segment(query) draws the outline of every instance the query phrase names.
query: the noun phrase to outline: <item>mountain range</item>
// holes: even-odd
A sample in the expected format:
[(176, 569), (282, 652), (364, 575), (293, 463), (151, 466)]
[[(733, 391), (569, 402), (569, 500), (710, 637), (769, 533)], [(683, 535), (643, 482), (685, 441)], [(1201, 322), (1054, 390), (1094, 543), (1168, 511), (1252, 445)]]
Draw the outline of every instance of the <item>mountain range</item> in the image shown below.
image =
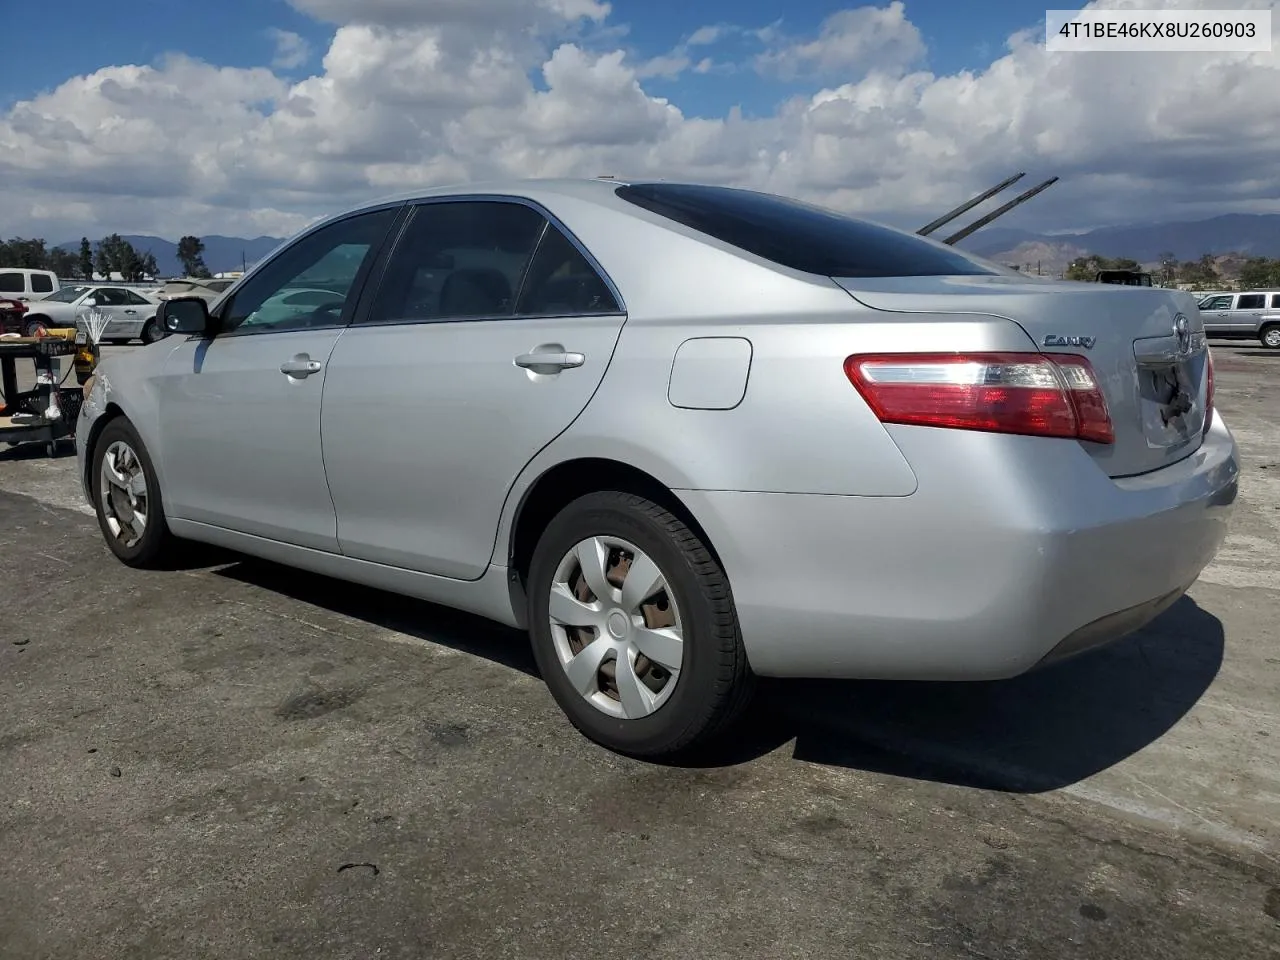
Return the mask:
[(1280, 257), (1280, 214), (1228, 214), (1202, 220), (1125, 225), (1101, 228), (1079, 233), (1045, 234), (1004, 227), (990, 227), (958, 244), (963, 248), (992, 259), (1005, 260), (1012, 254), (1020, 254), (1020, 262), (1026, 262), (1026, 254), (1040, 248), (1044, 251), (1078, 251), (1071, 256), (1094, 254), (1113, 258), (1128, 257), (1143, 263), (1157, 263), (1163, 254), (1170, 253), (1180, 261), (1196, 260), (1205, 254), (1237, 253), (1252, 256)]
[[(238, 271), (264, 257), (282, 243), (282, 239), (263, 236), (252, 239), (211, 235), (202, 237), (205, 247), (203, 258), (206, 265), (212, 273)], [(161, 277), (181, 277), (185, 271), (177, 257), (177, 246), (176, 242), (153, 236), (141, 235), (121, 235), (140, 254), (150, 252), (155, 256)], [(78, 240), (57, 245), (62, 249), (74, 254), (79, 253), (80, 245)]]

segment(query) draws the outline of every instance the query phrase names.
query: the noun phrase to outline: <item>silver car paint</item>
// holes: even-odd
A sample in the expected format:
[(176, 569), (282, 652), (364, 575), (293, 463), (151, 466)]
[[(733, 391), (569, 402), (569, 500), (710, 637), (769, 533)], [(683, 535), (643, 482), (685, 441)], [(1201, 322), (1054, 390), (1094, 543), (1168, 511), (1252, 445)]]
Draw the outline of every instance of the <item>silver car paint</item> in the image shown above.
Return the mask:
[[(614, 197), (611, 183), (549, 183), (450, 188), (412, 196), (513, 194), (545, 205), (592, 252), (624, 296), (627, 322), (511, 320), (489, 336), (475, 323), (351, 329), (309, 344), (317, 331), (239, 338), (263, 350), (263, 358), (231, 364), (240, 398), (188, 384), (174, 412), (158, 413), (156, 383), (170, 354), (196, 362), (199, 341), (166, 342), (104, 362), (77, 435), (82, 469), (91, 425), (112, 403), (130, 417), (153, 454), (173, 532), (322, 573), (432, 600), (522, 626), (522, 596), (508, 568), (515, 514), (527, 490), (551, 468), (582, 457), (630, 463), (670, 487), (707, 531), (734, 588), (751, 663), (761, 674), (970, 678), (1012, 675), (1038, 662), (1057, 642), (1087, 622), (1188, 585), (1221, 543), (1237, 470), (1234, 442), (1218, 417), (1204, 444), (1177, 464), (1131, 480), (1110, 480), (1080, 442), (919, 428), (885, 428), (871, 414), (841, 371), (843, 357), (862, 350), (1035, 350), (1028, 318), (1057, 299), (1040, 291), (984, 289), (984, 297), (909, 300), (909, 282), (882, 285), (880, 309), (860, 302), (834, 281), (780, 268), (659, 219)], [(531, 423), (517, 407), (504, 424), (486, 406), (452, 429), (438, 413), (420, 427), (404, 409), (427, 409), (419, 393), (429, 365), (464, 361), (515, 397), (586, 380), (551, 406), (565, 421)], [(745, 395), (730, 409), (689, 409), (669, 400), (673, 363), (682, 343), (696, 337), (743, 338), (752, 348)], [(272, 412), (269, 400), (322, 384), (287, 382), (277, 365), (301, 350), (328, 361), (324, 379), (376, 417), (303, 405)], [(592, 363), (539, 383), (511, 363), (511, 356), (552, 340), (589, 355)], [(318, 495), (326, 464), (337, 449), (333, 503), (355, 512), (351, 544), (366, 557), (341, 556), (343, 521)], [(485, 466), (484, 495), (454, 517), (477, 485), (462, 465), (473, 451)], [(466, 349), (427, 347), (433, 328), (462, 330)], [(1063, 316), (1063, 332), (1104, 336), (1091, 316)], [(390, 502), (382, 516), (361, 498), (361, 477)], [(278, 383), (248, 383), (248, 370), (273, 370)], [(313, 429), (324, 434), (325, 461), (317, 467)], [(428, 396), (463, 409), (460, 398), (442, 389)], [(303, 484), (304, 497), (290, 500), (285, 475)], [(489, 527), (487, 568), (474, 551)], [(231, 457), (227, 415), (240, 433)], [(857, 295), (870, 300), (875, 284), (859, 282)], [(430, 474), (443, 443), (449, 462)], [(433, 368), (456, 388), (462, 378)], [(382, 352), (394, 340), (404, 351)]]
[[(1008, 277), (931, 277), (906, 279), (840, 280), (859, 301), (881, 310), (914, 312), (949, 309), (1003, 317), (1021, 326), (1042, 352), (1084, 355), (1104, 383), (1116, 434), (1115, 445), (1090, 444), (1087, 449), (1112, 477), (1145, 472), (1176, 461), (1196, 450), (1203, 425), (1204, 384), (1184, 431), (1157, 429), (1153, 417), (1159, 415), (1153, 402), (1142, 403), (1135, 365), (1135, 340), (1142, 339), (1146, 347), (1174, 347), (1174, 323), (1179, 313), (1189, 320), (1193, 334), (1204, 330), (1194, 296), (1174, 290), (1069, 282), (1030, 282)], [(1087, 334), (1098, 341), (1091, 347), (1046, 345), (1046, 337)]]

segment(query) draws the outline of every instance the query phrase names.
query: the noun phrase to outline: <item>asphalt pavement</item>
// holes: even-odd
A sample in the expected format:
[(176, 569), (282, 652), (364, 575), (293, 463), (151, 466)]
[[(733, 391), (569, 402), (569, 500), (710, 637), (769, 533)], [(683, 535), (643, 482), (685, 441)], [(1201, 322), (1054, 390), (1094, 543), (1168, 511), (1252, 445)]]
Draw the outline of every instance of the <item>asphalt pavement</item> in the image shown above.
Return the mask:
[(234, 556), (207, 554), (176, 573), (133, 572), (110, 558), (78, 489), (71, 451), (51, 460), (35, 447), (0, 451), (0, 958), (478, 957), (823, 958), (1280, 958), (1280, 351), (1217, 346), (1219, 403), (1246, 457), (1240, 503), (1227, 546), (1185, 599), (1138, 636), (1051, 670), (1001, 684), (770, 683), (734, 742), (681, 768), (624, 760), (581, 739), (542, 688), (523, 636), (466, 615)]

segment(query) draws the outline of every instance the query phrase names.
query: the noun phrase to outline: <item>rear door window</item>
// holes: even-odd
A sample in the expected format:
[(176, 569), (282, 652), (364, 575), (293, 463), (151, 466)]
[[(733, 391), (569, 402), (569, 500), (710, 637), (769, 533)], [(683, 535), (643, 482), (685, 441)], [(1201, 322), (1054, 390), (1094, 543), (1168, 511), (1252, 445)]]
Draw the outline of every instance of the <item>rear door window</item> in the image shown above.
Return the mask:
[(1236, 305), (1236, 310), (1252, 310), (1261, 309), (1265, 307), (1266, 298), (1265, 294), (1243, 294), (1238, 297)]
[(26, 293), (25, 279), (23, 274), (16, 272), (0, 272), (0, 293), (10, 293), (21, 294)]
[(390, 259), (374, 305), (365, 321), (369, 323), (415, 323), (508, 318), (515, 316), (515, 303), (527, 270), (548, 221), (528, 205), (510, 202), (461, 200), (420, 204)]
[(905, 233), (793, 200), (745, 190), (708, 186), (659, 183), (621, 186), (615, 191), (619, 197), (637, 206), (777, 264), (806, 273), (843, 278), (858, 278), (997, 274), (994, 269), (951, 248)]
[(621, 313), (619, 304), (611, 289), (574, 244), (553, 223), (548, 225), (524, 279), (515, 312), (521, 316), (552, 316), (559, 317)]

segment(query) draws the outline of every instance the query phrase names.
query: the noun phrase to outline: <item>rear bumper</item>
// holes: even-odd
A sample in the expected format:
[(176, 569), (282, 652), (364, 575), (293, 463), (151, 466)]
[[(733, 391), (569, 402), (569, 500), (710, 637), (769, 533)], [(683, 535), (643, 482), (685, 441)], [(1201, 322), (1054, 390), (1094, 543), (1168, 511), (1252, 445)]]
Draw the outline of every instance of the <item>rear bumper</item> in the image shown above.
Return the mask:
[(920, 488), (910, 497), (878, 498), (679, 491), (707, 532), (730, 578), (749, 658), (755, 671), (766, 676), (973, 680), (1006, 678), (1127, 635), (1177, 600), (1212, 559), (1224, 539), (1239, 480), (1236, 442), (1217, 415), (1201, 449), (1179, 463), (1140, 477), (1111, 481), (1074, 442), (904, 427), (894, 435), (920, 478)]

